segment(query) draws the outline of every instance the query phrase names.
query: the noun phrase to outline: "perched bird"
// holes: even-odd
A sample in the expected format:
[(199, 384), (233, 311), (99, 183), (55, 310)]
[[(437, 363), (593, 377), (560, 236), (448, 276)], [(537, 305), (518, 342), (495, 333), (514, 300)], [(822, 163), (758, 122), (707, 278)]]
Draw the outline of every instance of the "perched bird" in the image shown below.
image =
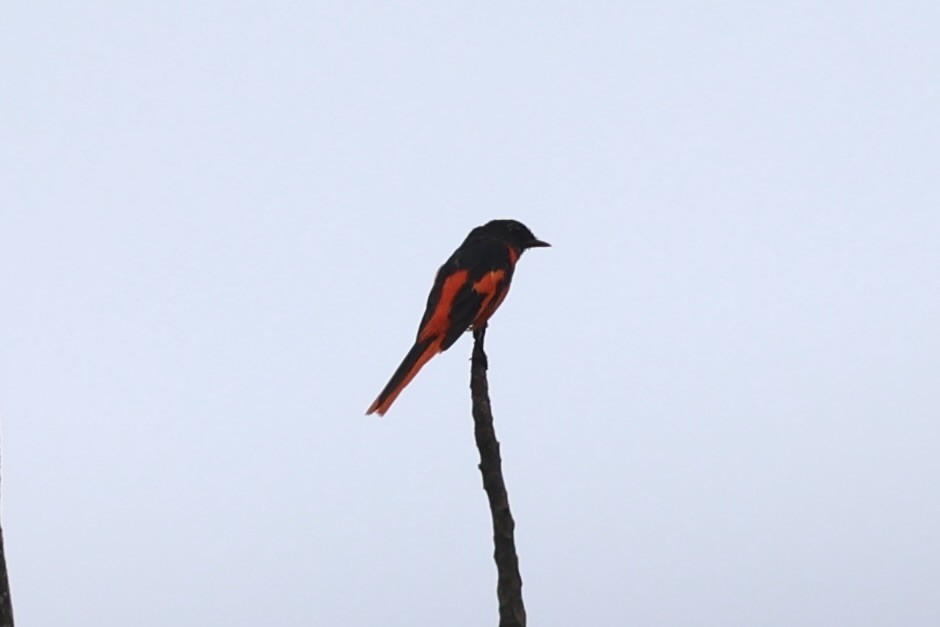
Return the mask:
[(384, 415), (397, 397), (425, 364), (435, 355), (448, 349), (466, 330), (482, 327), (503, 301), (508, 291), (516, 262), (526, 249), (551, 245), (536, 238), (526, 226), (516, 220), (494, 220), (472, 230), (465, 240), (439, 269), (429, 295), (425, 312), (420, 324), (415, 343), (389, 381), (366, 413)]

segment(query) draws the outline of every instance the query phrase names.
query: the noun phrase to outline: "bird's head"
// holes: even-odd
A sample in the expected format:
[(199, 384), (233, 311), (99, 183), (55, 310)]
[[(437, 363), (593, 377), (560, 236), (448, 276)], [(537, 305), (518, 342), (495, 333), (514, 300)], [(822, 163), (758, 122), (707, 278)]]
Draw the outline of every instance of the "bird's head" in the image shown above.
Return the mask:
[(520, 222), (510, 219), (496, 219), (472, 230), (471, 237), (475, 236), (489, 237), (506, 242), (521, 252), (529, 248), (542, 247), (550, 247), (549, 243), (537, 239), (530, 229)]

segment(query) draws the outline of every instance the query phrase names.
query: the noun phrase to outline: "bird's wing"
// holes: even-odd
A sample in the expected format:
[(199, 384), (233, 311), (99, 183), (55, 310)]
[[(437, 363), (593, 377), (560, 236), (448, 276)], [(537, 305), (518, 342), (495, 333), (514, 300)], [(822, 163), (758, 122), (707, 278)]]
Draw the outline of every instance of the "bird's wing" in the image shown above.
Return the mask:
[(465, 280), (455, 293), (450, 309), (448, 329), (444, 336), (441, 349), (446, 351), (470, 326), (485, 322), (505, 296), (512, 274), (512, 259), (505, 244), (495, 241), (484, 241), (476, 244), (461, 257), (468, 273)]

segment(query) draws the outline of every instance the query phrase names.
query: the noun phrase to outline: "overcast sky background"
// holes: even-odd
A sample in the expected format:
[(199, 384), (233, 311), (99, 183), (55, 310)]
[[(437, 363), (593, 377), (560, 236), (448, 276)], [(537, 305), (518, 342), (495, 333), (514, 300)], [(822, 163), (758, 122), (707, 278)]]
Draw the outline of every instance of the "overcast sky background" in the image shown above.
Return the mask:
[(362, 415), (412, 342), (434, 272), (471, 228), (497, 216), (518, 218), (555, 247), (526, 253), (487, 337), (492, 398), (517, 533), (526, 602), (531, 625), (936, 626), (940, 608), (940, 4), (933, 2), (641, 2), (164, 2), (3, 2), (0, 6), (0, 391), (3, 524), (17, 620), (21, 625), (389, 625), (495, 625), (495, 566), (469, 411), (469, 336), (429, 364), (383, 419)]

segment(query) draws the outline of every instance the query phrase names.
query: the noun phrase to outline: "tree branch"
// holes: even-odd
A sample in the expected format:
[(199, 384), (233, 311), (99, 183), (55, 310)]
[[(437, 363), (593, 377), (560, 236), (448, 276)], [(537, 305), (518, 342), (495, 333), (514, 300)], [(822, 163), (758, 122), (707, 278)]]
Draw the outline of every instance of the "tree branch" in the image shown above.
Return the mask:
[(471, 361), (471, 391), (475, 438), (481, 461), (479, 465), (492, 516), (495, 549), (494, 556), (498, 572), (497, 593), (499, 605), (500, 627), (526, 627), (526, 615), (521, 592), (522, 584), (514, 540), (514, 525), (501, 468), (500, 446), (495, 435), (486, 374), (488, 362), (484, 349), (485, 326), (474, 331), (474, 345)]
[(10, 590), (3, 544), (2, 529), (0, 529), (0, 627), (13, 627), (14, 623)]

